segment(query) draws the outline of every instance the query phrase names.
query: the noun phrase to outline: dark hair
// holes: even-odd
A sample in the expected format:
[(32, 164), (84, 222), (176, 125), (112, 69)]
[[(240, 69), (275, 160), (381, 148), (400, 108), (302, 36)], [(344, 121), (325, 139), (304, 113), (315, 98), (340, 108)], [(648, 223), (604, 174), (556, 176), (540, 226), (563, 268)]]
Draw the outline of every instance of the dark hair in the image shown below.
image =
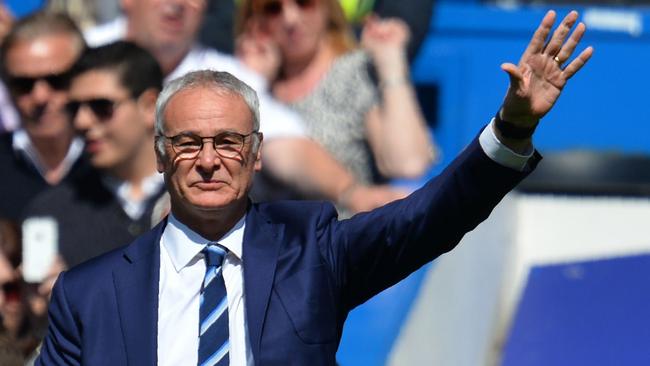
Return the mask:
[(0, 46), (0, 55), (3, 73), (5, 71), (4, 66), (8, 52), (17, 42), (25, 40), (30, 40), (53, 34), (69, 34), (78, 41), (80, 54), (86, 47), (86, 43), (80, 30), (73, 20), (67, 14), (45, 11), (39, 11), (21, 19), (14, 23), (11, 29)]
[(133, 43), (128, 41), (119, 41), (95, 48), (88, 48), (73, 67), (71, 71), (71, 77), (73, 78), (88, 71), (101, 70), (116, 72), (121, 85), (128, 90), (133, 98), (139, 97), (142, 93), (148, 89), (153, 88), (160, 91), (163, 85), (163, 74), (159, 65), (155, 59), (149, 52)]

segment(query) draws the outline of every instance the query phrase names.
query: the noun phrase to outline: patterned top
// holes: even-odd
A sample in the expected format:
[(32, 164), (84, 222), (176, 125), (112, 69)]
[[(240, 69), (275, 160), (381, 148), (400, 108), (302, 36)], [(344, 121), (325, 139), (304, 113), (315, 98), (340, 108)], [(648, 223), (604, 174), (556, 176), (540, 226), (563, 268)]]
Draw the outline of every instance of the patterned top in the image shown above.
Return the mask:
[(354, 173), (359, 182), (368, 183), (378, 181), (377, 169), (367, 139), (366, 122), (366, 115), (371, 108), (378, 103), (379, 95), (376, 85), (371, 79), (369, 73), (369, 56), (361, 50), (355, 50), (347, 53), (336, 59), (325, 76), (308, 96), (288, 105), (302, 116), (308, 135), (317, 141), (340, 162)]

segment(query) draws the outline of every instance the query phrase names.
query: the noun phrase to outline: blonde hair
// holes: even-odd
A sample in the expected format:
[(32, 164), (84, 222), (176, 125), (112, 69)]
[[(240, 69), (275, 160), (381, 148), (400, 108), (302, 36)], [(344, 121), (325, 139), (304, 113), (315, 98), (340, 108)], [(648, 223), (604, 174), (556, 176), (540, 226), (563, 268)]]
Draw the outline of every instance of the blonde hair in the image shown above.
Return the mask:
[[(357, 46), (351, 27), (346, 18), (343, 10), (338, 0), (312, 0), (320, 2), (319, 6), (323, 6), (328, 15), (327, 24), (327, 31), (330, 44), (338, 56), (353, 49)], [(239, 9), (237, 18), (235, 24), (235, 35), (240, 35), (245, 32), (247, 22), (258, 13), (254, 5), (259, 3), (263, 0), (241, 0), (239, 3)]]

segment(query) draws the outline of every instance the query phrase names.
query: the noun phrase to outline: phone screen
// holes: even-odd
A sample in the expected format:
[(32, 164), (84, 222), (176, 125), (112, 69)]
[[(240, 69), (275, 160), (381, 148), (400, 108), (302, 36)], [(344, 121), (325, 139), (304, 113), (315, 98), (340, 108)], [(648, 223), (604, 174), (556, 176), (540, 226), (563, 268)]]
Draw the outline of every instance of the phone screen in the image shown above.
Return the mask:
[(56, 221), (50, 217), (34, 217), (24, 221), (22, 226), (23, 244), (22, 252), (23, 256), (22, 270), (24, 281), (31, 283), (40, 283), (45, 279), (57, 255), (58, 249), (58, 226)]

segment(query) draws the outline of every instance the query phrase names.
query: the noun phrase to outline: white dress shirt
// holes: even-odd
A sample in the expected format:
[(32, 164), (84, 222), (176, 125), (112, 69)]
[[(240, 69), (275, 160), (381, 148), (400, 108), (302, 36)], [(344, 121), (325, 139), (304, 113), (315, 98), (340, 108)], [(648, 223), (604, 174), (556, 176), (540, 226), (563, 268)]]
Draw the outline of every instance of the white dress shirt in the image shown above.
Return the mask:
[(484, 129), (479, 137), (479, 143), (482, 149), (490, 159), (504, 166), (515, 170), (522, 171), (524, 170), (530, 158), (533, 156), (534, 150), (533, 146), (531, 145), (529, 150), (523, 155), (517, 153), (508, 148), (499, 141), (494, 132), (494, 117), (485, 129)]
[[(200, 291), (206, 268), (201, 250), (211, 241), (204, 238), (181, 223), (171, 214), (161, 237), (160, 248), (160, 268), (158, 326), (158, 366), (196, 365), (198, 360)], [(228, 249), (223, 266), (223, 275), (226, 288), (228, 305), (230, 345), (230, 365), (254, 365), (252, 352), (249, 341), (245, 309), (242, 256), (245, 221), (243, 217), (234, 227), (217, 242)]]

